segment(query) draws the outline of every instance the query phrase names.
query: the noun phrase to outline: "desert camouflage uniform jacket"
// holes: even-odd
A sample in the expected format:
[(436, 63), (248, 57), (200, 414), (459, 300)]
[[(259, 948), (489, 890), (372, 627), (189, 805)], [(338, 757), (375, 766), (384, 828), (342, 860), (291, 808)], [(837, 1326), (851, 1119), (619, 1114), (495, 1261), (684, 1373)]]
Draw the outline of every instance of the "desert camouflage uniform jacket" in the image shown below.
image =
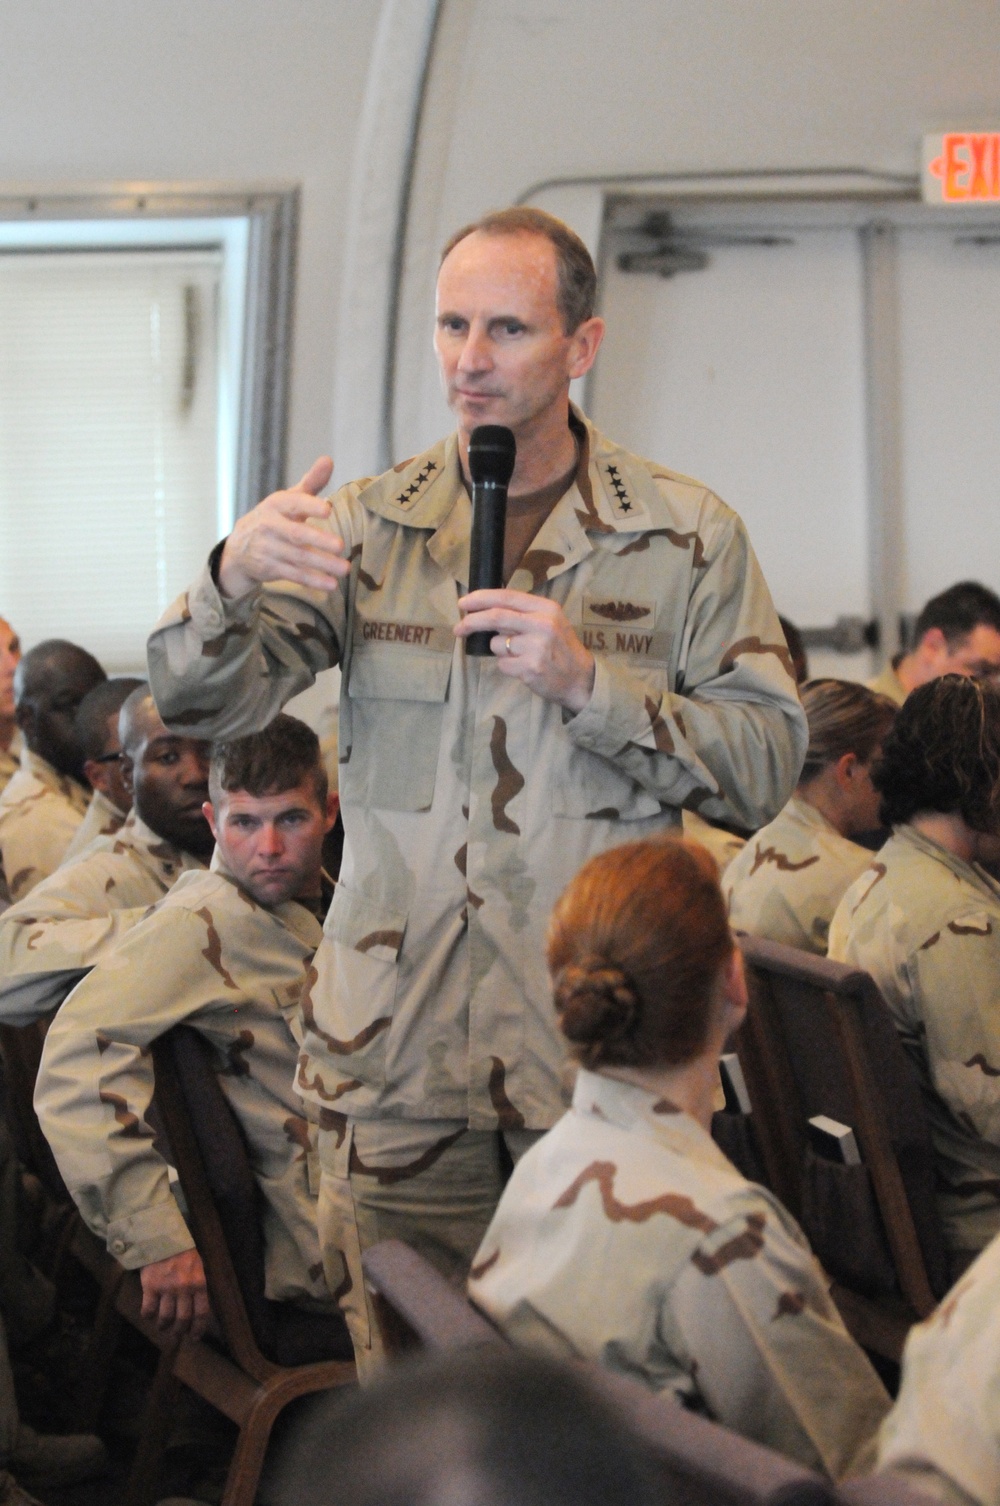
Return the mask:
[(720, 876), (725, 873), (735, 858), (746, 847), (746, 838), (729, 831), (723, 827), (711, 824), (692, 810), (684, 810), (682, 821), (682, 828), (684, 837), (698, 842), (708, 850), (716, 861)]
[(865, 1466), (889, 1400), (867, 1361), (843, 1327), (819, 1268), (794, 1221), (770, 1193), (742, 1178), (693, 1118), (641, 1088), (581, 1069), (570, 1112), (518, 1161), (471, 1270), (469, 1293), (513, 1341), (568, 1356), (581, 1356), (643, 1379), (652, 1389), (669, 1392), (743, 1434), (836, 1477)]
[(191, 1248), (193, 1241), (169, 1185), (167, 1168), (145, 1119), (155, 1084), (149, 1045), (177, 1023), (191, 1023), (213, 1046), (220, 1083), (244, 1129), (254, 1170), (264, 1196), (267, 1294), (272, 1299), (330, 1299), (323, 1277), (316, 1222), (315, 1134), (292, 1087), (301, 1036), (298, 1004), (308, 965), (322, 934), (320, 922), (303, 906), (291, 901), (272, 910), (255, 904), (222, 869), (183, 874), (163, 901), (119, 942), (66, 999), (47, 1034), (35, 1097), (36, 1110), (66, 1183), (87, 1223), (126, 1268), (136, 1268)]
[(78, 981), (147, 910), (167, 893), (183, 871), (205, 866), (197, 859), (172, 846), (147, 827), (133, 812), (117, 835), (98, 839), (85, 855), (51, 875), (0, 918), (0, 1022), (23, 1026), (57, 1008)]
[(595, 686), (588, 706), (572, 716), (501, 673), (494, 659), (468, 658), (452, 634), (468, 575), (471, 512), (454, 436), (376, 480), (351, 484), (335, 495), (330, 527), (343, 537), (353, 568), (347, 586), (328, 595), (281, 584), (224, 602), (208, 573), (170, 609), (149, 642), (150, 679), (166, 723), (199, 736), (223, 736), (261, 726), (324, 667), (341, 662), (340, 791), (346, 839), (341, 877), (317, 960), (317, 979), (305, 996), (307, 1062), (299, 1090), (338, 1115), (464, 1120), (474, 1128), (547, 1128), (561, 1112), (559, 1073), (564, 1053), (554, 1023), (544, 962), (544, 930), (554, 901), (585, 859), (610, 846), (678, 825), (683, 802), (755, 828), (787, 799), (803, 755), (805, 724), (773, 605), (739, 519), (704, 487), (620, 450), (578, 420), (583, 452), (578, 478), (545, 521), (509, 585), (556, 599), (597, 659)]
[(1000, 885), (908, 825), (901, 825), (842, 900), (830, 930), (830, 957), (861, 967), (873, 976), (919, 1073), (926, 1098), (938, 1172), (940, 1209), (949, 1246), (955, 1251), (980, 1251), (1000, 1229)]
[(67, 864), (85, 852), (92, 842), (99, 838), (116, 834), (124, 825), (128, 812), (122, 813), (100, 790), (95, 790), (88, 806), (86, 814), (69, 845), (61, 863)]
[(808, 951), (826, 954), (830, 922), (844, 893), (871, 862), (871, 852), (841, 836), (816, 808), (796, 795), (770, 825), (766, 825), (727, 868), (722, 885), (728, 902), (731, 924), (735, 930)]
[(904, 1351), (900, 1391), (879, 1436), (879, 1467), (902, 1471), (921, 1489), (950, 1502), (972, 1501), (989, 1506), (1000, 1500), (1000, 1240), (992, 1241), (927, 1321), (911, 1328)]
[(10, 899), (16, 902), (57, 868), (85, 815), (90, 798), (90, 791), (71, 778), (63, 775), (25, 746), (22, 750), (19, 769), (0, 795), (0, 864)]

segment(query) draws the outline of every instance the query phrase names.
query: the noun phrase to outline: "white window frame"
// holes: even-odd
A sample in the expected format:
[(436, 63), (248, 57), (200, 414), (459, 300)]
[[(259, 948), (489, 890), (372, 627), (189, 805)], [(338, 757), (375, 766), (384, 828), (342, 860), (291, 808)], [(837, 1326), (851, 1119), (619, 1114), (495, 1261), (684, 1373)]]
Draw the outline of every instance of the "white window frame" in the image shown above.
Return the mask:
[(224, 250), (226, 294), (233, 311), (242, 309), (242, 317), (233, 319), (227, 349), (220, 353), (232, 379), (232, 401), (220, 410), (220, 536), (230, 531), (233, 521), (285, 482), (293, 308), (300, 193), (296, 185), (211, 186), (153, 183), (117, 183), (60, 190), (0, 189), (0, 250), (70, 248), (216, 245)]

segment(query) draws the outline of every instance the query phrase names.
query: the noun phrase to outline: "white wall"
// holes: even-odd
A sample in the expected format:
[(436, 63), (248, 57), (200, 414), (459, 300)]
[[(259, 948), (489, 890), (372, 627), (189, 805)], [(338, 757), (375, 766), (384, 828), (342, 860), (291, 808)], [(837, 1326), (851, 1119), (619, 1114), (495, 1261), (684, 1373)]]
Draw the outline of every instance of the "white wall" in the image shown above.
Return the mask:
[(438, 59), (431, 75), (413, 195), (396, 401), (395, 448), (399, 456), (413, 453), (449, 423), (427, 353), (436, 249), (451, 230), (488, 208), (512, 202), (540, 180), (565, 176), (860, 167), (916, 175), (922, 133), (954, 123), (1000, 124), (1000, 6), (990, 0), (657, 0), (444, 0), (439, 27)]
[(377, 0), (63, 0), (0, 0), (0, 182), (40, 185), (120, 179), (244, 182), (279, 180), (301, 183), (302, 201), (288, 469), (295, 476), (331, 441), (336, 324), (351, 162), (368, 61), (380, 8)]

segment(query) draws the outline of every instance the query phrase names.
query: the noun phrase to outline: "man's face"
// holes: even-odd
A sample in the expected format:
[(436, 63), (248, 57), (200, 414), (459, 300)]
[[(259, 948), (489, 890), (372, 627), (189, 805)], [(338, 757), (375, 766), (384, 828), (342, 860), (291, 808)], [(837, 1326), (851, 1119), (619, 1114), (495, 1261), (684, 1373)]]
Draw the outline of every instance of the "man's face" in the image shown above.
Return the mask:
[(21, 658), (20, 641), (10, 624), (0, 617), (0, 723), (10, 723), (14, 716), (15, 708), (13, 686), (15, 669)]
[(131, 790), (125, 781), (122, 764), (118, 712), (109, 715), (101, 755), (98, 759), (88, 759), (84, 765), (84, 772), (93, 789), (98, 790), (120, 811), (128, 813), (132, 802)]
[(176, 847), (205, 861), (211, 856), (214, 840), (203, 810), (208, 791), (209, 743), (173, 735), (160, 722), (150, 722), (132, 749), (131, 757), (124, 755), (122, 763), (126, 786), (131, 785), (137, 814), (153, 831)]
[(985, 624), (979, 624), (968, 634), (949, 643), (941, 629), (929, 629), (921, 641), (918, 651), (930, 672), (926, 675), (927, 681), (947, 674), (956, 674), (977, 679), (989, 679), (1000, 675), (1000, 632)]
[(437, 286), (435, 343), (445, 395), (465, 436), (479, 424), (501, 424), (522, 439), (556, 415), (566, 420), (569, 381), (589, 369), (600, 340), (591, 338), (602, 321), (589, 320), (567, 336), (557, 305), (557, 264), (555, 247), (546, 237), (532, 233), (493, 236), (474, 231), (455, 246), (441, 266)]
[(221, 856), (238, 884), (259, 904), (272, 908), (296, 897), (320, 894), (322, 840), (333, 823), (332, 802), (321, 804), (312, 777), (307, 776), (297, 787), (277, 794), (255, 796), (245, 791), (223, 791), (216, 804), (206, 803), (205, 812), (215, 834)]

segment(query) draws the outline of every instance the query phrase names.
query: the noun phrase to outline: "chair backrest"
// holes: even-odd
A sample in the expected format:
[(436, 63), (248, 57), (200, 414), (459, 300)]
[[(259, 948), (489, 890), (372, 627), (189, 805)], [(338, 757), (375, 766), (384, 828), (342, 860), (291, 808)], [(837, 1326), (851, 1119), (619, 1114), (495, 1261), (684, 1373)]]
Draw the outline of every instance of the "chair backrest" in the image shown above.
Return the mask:
[(20, 1162), (39, 1178), (49, 1195), (57, 1202), (71, 1205), (71, 1199), (34, 1109), (33, 1098), (44, 1041), (46, 1022), (39, 1021), (22, 1027), (0, 1024), (0, 1058), (3, 1068), (3, 1110)]
[[(936, 1206), (934, 1157), (920, 1085), (885, 1005), (869, 975), (844, 964), (756, 938), (743, 937), (740, 942), (747, 965), (750, 1006), (739, 1049), (754, 1111), (754, 1120), (771, 1186), (796, 1216), (828, 1271), (846, 1287), (877, 1298), (897, 1293), (922, 1318), (949, 1285), (947, 1258)], [(862, 1164), (845, 1166), (815, 1153), (810, 1143), (808, 1120), (822, 1114), (851, 1128), (856, 1138)]]
[[(582, 1367), (598, 1390), (602, 1390), (651, 1449), (664, 1479), (664, 1498), (674, 1506), (832, 1506), (832, 1488), (819, 1475), (680, 1407), (672, 1397), (657, 1396), (630, 1378), (587, 1364)], [(364, 1251), (362, 1261), (368, 1285), (378, 1299), (379, 1318), (390, 1353), (415, 1348), (443, 1351), (466, 1347), (481, 1347), (506, 1342), (495, 1326), (418, 1253), (398, 1240), (387, 1240)]]
[(592, 1380), (619, 1407), (635, 1432), (648, 1444), (659, 1464), (665, 1485), (664, 1500), (675, 1506), (831, 1506), (835, 1495), (831, 1483), (819, 1474), (708, 1419), (686, 1410), (670, 1397), (654, 1394), (630, 1378), (587, 1366)]
[(892, 1470), (881, 1470), (873, 1474), (851, 1479), (838, 1487), (837, 1495), (839, 1500), (851, 1506), (928, 1506), (928, 1502), (938, 1499), (912, 1483), (906, 1476)]
[(368, 1285), (377, 1299), (377, 1313), (387, 1348), (391, 1352), (419, 1347), (434, 1350), (448, 1350), (501, 1342), (501, 1336), (495, 1326), (417, 1252), (399, 1240), (385, 1240), (363, 1252), (362, 1263)]
[(353, 1349), (342, 1317), (300, 1310), (290, 1303), (270, 1301), (265, 1294), (265, 1257), (261, 1195), (249, 1158), (243, 1132), (219, 1083), (208, 1043), (190, 1026), (177, 1026), (153, 1044), (157, 1104), (187, 1205), (193, 1238), (204, 1263), (212, 1306), (234, 1358), (254, 1377), (265, 1380), (274, 1366), (293, 1366), (353, 1358)]

